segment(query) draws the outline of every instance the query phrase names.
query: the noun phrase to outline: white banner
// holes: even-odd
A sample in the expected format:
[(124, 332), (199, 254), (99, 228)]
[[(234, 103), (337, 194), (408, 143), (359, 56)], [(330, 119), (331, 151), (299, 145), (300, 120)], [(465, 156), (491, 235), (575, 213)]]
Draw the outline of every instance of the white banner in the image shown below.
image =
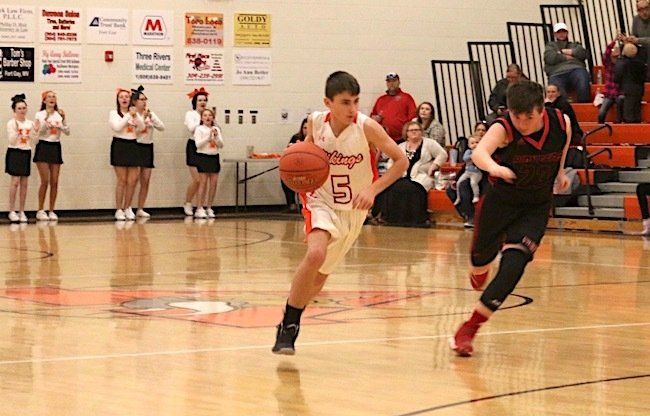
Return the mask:
[(129, 14), (128, 9), (87, 9), (86, 20), (86, 42), (89, 44), (118, 44), (123, 45), (128, 44), (129, 38), (128, 25), (129, 27)]
[(81, 9), (75, 8), (56, 8), (44, 7), (39, 9), (39, 42), (46, 43), (81, 43)]
[(184, 80), (185, 84), (201, 84), (224, 85), (223, 60), (224, 52), (215, 52), (210, 49), (205, 50), (191, 49), (185, 49), (184, 54)]
[(0, 5), (0, 42), (6, 42), (10, 43), (19, 42), (26, 42), (33, 43), (35, 38), (36, 22), (35, 17), (37, 10), (33, 7), (14, 6), (6, 5)]
[(233, 51), (233, 85), (271, 85), (271, 51), (262, 49), (238, 49)]
[(132, 23), (133, 29), (133, 38), (132, 40), (134, 45), (173, 45), (173, 32), (174, 24), (172, 11), (163, 11), (133, 10), (133, 19)]
[(39, 65), (36, 68), (39, 73), (40, 82), (47, 83), (78, 83), (82, 82), (81, 74), (82, 62), (82, 48), (79, 46), (73, 46), (43, 45), (40, 49)]
[(173, 84), (173, 48), (134, 48), (133, 55), (133, 82), (140, 84)]

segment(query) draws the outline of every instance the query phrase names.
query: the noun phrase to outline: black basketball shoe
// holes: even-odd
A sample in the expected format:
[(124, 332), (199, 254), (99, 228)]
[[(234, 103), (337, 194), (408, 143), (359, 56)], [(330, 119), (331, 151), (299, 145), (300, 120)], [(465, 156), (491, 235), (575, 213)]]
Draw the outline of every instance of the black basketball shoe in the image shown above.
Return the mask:
[(291, 324), (284, 327), (282, 323), (277, 325), (276, 342), (271, 351), (276, 354), (287, 355), (295, 355), (295, 341), (299, 333), (300, 326), (297, 324)]

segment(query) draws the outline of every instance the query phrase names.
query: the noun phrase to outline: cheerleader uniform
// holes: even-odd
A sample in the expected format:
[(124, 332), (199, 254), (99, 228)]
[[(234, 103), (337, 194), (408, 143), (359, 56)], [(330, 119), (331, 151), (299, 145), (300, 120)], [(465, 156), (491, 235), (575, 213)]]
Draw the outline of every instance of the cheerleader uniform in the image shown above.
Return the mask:
[(194, 141), (196, 144), (197, 149), (196, 158), (196, 167), (199, 173), (220, 173), (220, 165), (219, 148), (222, 148), (224, 144), (219, 127), (216, 126), (210, 127), (203, 125), (199, 125), (194, 131)]
[(142, 131), (145, 127), (143, 122), (136, 116), (134, 119), (128, 112), (122, 116), (115, 110), (111, 110), (109, 114), (109, 124), (111, 128), (115, 133), (111, 144), (110, 159), (111, 166), (130, 167), (140, 167), (140, 151), (136, 141), (138, 132)]
[(161, 131), (163, 131), (165, 127), (161, 120), (157, 117), (155, 113), (150, 112), (150, 118), (145, 119), (142, 115), (138, 113), (137, 117), (140, 121), (145, 126), (144, 130), (137, 133), (137, 143), (139, 150), (140, 163), (138, 166), (145, 168), (154, 168), (154, 155), (153, 132), (154, 129)]
[(188, 130), (190, 134), (186, 144), (186, 166), (196, 166), (196, 162), (197, 148), (195, 141), (194, 136), (195, 129), (199, 126), (201, 121), (201, 117), (198, 111), (194, 110), (191, 110), (186, 113), (184, 123)]
[(31, 170), (31, 140), (30, 136), (34, 129), (34, 123), (30, 120), (26, 120), (21, 122), (13, 118), (7, 123), (7, 130), (9, 142), (6, 154), (5, 163), (5, 172), (12, 176), (19, 176), (26, 177), (30, 176)]
[(62, 131), (65, 135), (69, 135), (69, 127), (65, 124), (61, 115), (56, 111), (48, 115), (46, 110), (36, 112), (35, 119), (39, 121), (41, 126), (38, 132), (38, 142), (36, 146), (34, 155), (33, 162), (41, 162), (51, 164), (63, 164), (60, 138)]

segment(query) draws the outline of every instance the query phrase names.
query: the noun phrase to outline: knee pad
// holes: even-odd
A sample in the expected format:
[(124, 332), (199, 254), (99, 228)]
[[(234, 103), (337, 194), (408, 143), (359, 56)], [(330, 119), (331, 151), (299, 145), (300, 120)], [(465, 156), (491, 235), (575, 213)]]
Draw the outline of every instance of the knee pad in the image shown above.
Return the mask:
[(532, 253), (522, 246), (517, 245), (516, 247), (511, 246), (506, 248), (502, 253), (499, 268), (494, 278), (482, 294), (480, 301), (490, 310), (496, 311), (514, 289), (523, 275), (526, 266), (532, 259)]

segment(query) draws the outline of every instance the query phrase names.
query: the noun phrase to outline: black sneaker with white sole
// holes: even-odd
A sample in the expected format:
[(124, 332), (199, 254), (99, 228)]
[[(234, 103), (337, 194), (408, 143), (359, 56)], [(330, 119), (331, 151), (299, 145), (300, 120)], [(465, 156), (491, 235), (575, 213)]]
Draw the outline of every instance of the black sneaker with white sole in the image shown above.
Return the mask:
[(276, 354), (287, 355), (295, 355), (295, 341), (299, 333), (300, 326), (297, 324), (293, 324), (285, 326), (281, 323), (277, 325), (276, 342), (271, 351)]

